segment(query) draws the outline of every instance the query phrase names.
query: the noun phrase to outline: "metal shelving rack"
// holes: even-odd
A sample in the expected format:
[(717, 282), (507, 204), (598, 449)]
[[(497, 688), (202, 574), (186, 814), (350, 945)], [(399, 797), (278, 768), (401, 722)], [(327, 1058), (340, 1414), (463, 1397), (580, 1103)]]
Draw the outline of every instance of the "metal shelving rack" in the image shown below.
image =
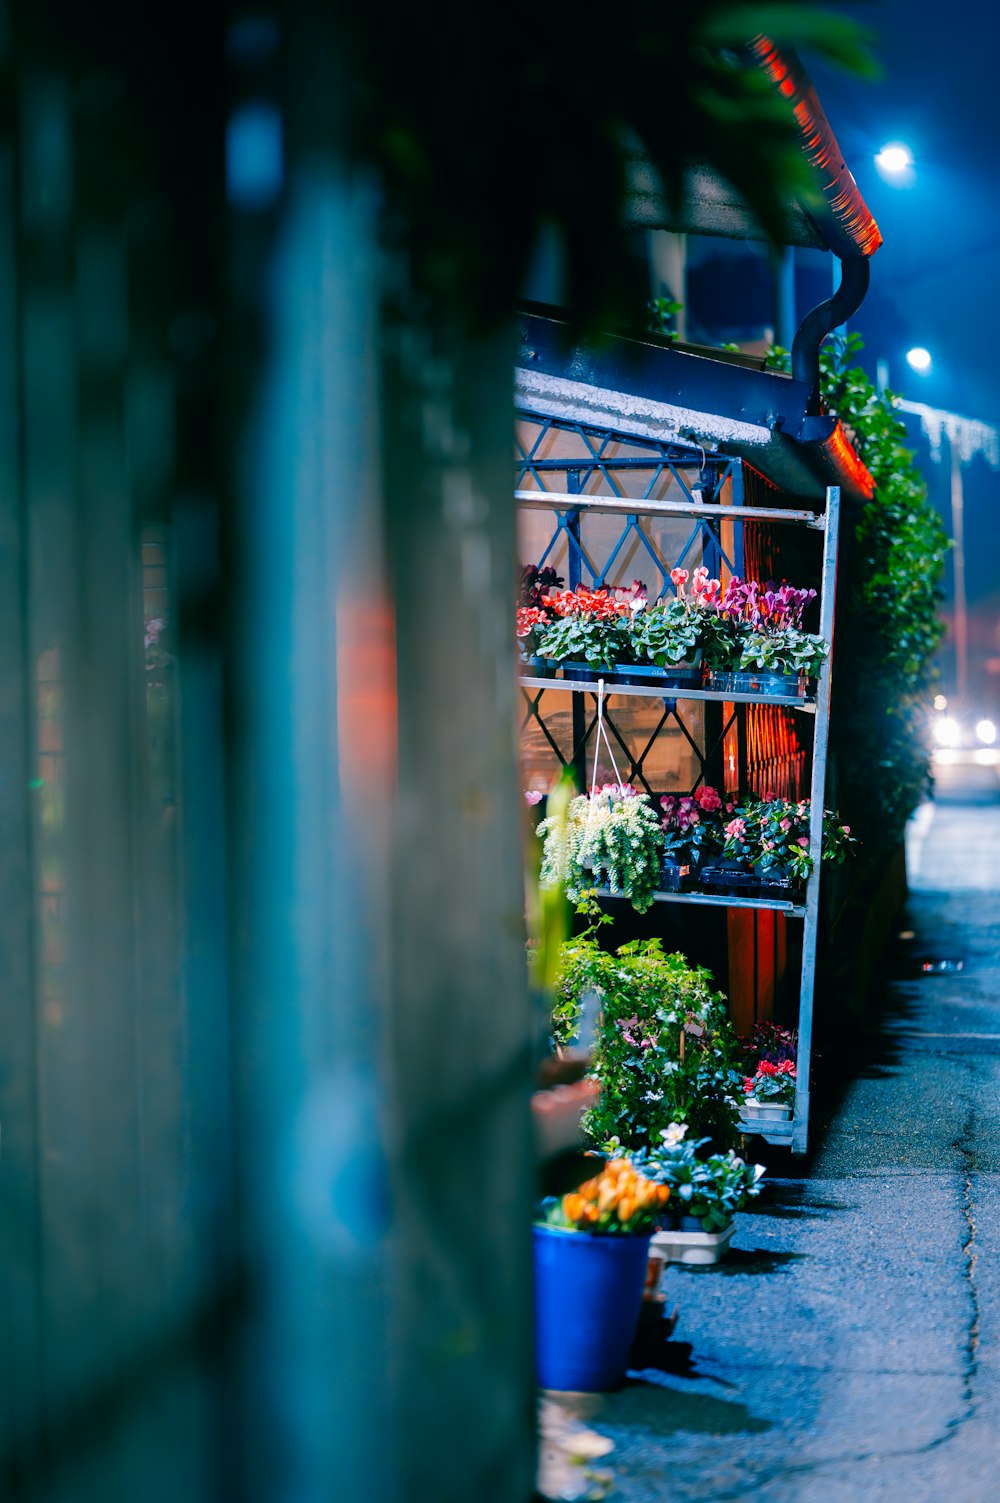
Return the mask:
[[(788, 1122), (743, 1121), (747, 1130), (802, 1155), (807, 1148), (810, 1098), (809, 1085), (821, 873), (821, 859), (834, 633), (840, 498), (839, 487), (827, 487), (825, 511), (819, 512), (739, 505), (717, 505), (698, 500), (684, 487), (691, 500), (662, 502), (624, 497), (527, 490), (514, 491), (519, 505), (577, 513), (584, 511), (621, 513), (632, 526), (640, 516), (689, 516), (696, 524), (708, 520), (800, 526), (823, 534), (823, 551), (819, 594), (820, 630), (830, 649), (817, 681), (815, 699), (809, 700), (697, 690), (605, 683), (605, 697), (654, 697), (659, 699), (717, 701), (733, 704), (782, 705), (813, 717), (814, 727), (810, 790), (811, 805), (810, 848), (813, 865), (803, 905), (778, 900), (728, 897), (694, 893), (658, 893), (656, 901), (730, 908), (769, 909), (804, 922), (799, 998), (797, 1087), (793, 1116)], [(598, 692), (599, 682), (527, 677), (518, 680), (524, 689), (564, 691), (575, 694)]]

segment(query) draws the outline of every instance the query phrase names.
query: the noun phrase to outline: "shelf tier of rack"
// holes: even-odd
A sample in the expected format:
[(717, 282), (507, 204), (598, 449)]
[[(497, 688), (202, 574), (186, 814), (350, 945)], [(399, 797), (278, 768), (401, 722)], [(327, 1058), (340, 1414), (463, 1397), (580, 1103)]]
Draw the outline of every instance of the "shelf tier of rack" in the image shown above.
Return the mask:
[[(813, 701), (798, 697), (783, 697), (748, 694), (725, 690), (700, 690), (662, 686), (630, 685), (604, 680), (605, 698), (613, 695), (650, 698), (769, 705), (789, 708), (814, 715), (817, 707)], [(524, 688), (549, 689), (559, 691), (599, 693), (601, 683), (597, 680), (575, 680), (524, 676), (518, 678), (519, 685)]]
[[(805, 918), (807, 914), (807, 905), (794, 903), (787, 900), (764, 897), (754, 898), (696, 892), (673, 892), (657, 891), (652, 899), (656, 902), (670, 902), (724, 908), (738, 908), (774, 911), (788, 917)], [(597, 888), (594, 893), (601, 898), (622, 898), (623, 894), (613, 893), (608, 889)]]
[(794, 1122), (790, 1119), (782, 1121), (747, 1118), (740, 1114), (740, 1128), (745, 1136), (755, 1135), (761, 1137), (770, 1143), (787, 1147), (792, 1144), (795, 1127)]
[(791, 509), (707, 503), (672, 502), (627, 497), (532, 490), (515, 490), (514, 497), (516, 502), (529, 508), (551, 510), (591, 511), (634, 516), (656, 516), (699, 517), (720, 521), (741, 521), (783, 523), (803, 525), (813, 530), (824, 531), (827, 526), (827, 513)]

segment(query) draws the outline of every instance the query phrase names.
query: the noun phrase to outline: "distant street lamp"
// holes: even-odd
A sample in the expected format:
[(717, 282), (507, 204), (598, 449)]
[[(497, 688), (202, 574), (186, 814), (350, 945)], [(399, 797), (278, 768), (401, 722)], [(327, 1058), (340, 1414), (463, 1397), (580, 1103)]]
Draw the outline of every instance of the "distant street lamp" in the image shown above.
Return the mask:
[(884, 146), (874, 159), (876, 169), (885, 182), (896, 188), (909, 188), (916, 182), (913, 154), (904, 143), (894, 142)]
[(930, 371), (932, 364), (932, 358), (930, 353), (926, 348), (917, 346), (907, 351), (906, 360), (912, 370), (919, 374), (924, 375)]
[(914, 160), (911, 151), (904, 143), (889, 143), (875, 157), (875, 164), (885, 176), (892, 177), (898, 177), (906, 174), (913, 168)]
[[(968, 619), (965, 574), (963, 465), (968, 464), (977, 456), (982, 456), (992, 469), (1000, 471), (1000, 431), (992, 425), (907, 400), (897, 399), (897, 409), (919, 417), (922, 429), (929, 442), (933, 463), (939, 463), (943, 456), (943, 440), (947, 438), (950, 455), (951, 481), (951, 529), (953, 545), (954, 595), (954, 625), (957, 692), (960, 706), (964, 700), (968, 684)], [(988, 729), (996, 730), (992, 722), (983, 720), (977, 730), (981, 740), (988, 739), (984, 732)], [(911, 362), (912, 350), (906, 358)]]

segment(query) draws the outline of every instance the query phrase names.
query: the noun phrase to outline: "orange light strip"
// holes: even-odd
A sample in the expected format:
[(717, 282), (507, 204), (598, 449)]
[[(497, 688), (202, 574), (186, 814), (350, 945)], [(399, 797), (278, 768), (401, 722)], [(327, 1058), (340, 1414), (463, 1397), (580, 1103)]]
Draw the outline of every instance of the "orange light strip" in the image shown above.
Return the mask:
[(815, 90), (801, 66), (781, 51), (771, 39), (759, 34), (750, 44), (752, 53), (776, 89), (791, 105), (807, 159), (818, 175), (822, 193), (837, 228), (846, 236), (849, 243), (842, 248), (830, 245), (836, 254), (859, 254), (870, 258), (883, 242), (882, 234), (842, 156), (839, 145), (819, 102)]

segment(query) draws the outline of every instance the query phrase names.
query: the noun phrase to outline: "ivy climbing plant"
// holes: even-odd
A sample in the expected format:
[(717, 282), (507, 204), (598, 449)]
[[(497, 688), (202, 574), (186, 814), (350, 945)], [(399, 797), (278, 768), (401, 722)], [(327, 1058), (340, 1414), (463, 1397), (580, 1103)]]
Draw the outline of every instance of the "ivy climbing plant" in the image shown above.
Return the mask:
[[(838, 805), (868, 849), (898, 846), (906, 821), (931, 787), (930, 756), (925, 734), (927, 692), (935, 676), (934, 655), (945, 629), (939, 610), (948, 539), (928, 492), (890, 391), (881, 392), (857, 361), (864, 344), (858, 333), (826, 341), (820, 356), (825, 409), (842, 420), (875, 482), (874, 497), (855, 514), (854, 537), (847, 540), (850, 565), (838, 611), (831, 745), (836, 767)], [(787, 351), (774, 349), (770, 364), (787, 369)]]

